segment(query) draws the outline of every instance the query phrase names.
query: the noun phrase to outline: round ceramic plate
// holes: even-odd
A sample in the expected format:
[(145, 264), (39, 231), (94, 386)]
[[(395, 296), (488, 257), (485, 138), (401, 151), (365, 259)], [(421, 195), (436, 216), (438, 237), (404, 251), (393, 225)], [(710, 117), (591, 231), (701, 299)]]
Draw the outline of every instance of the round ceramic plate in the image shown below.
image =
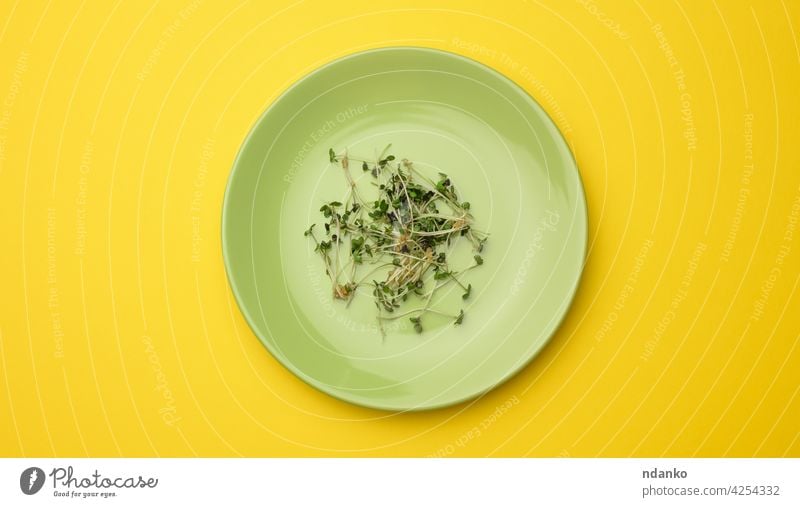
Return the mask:
[[(225, 195), (222, 222), (222, 244), (227, 273), (237, 302), (252, 329), (272, 355), (305, 382), (332, 396), (360, 405), (391, 410), (429, 409), (458, 403), (488, 391), (516, 373), (542, 349), (561, 322), (576, 291), (583, 266), (587, 241), (587, 210), (580, 177), (570, 150), (553, 122), (531, 97), (506, 77), (468, 58), (432, 49), (403, 47), (364, 51), (327, 64), (297, 82), (268, 108), (247, 137), (235, 162)], [(388, 322), (382, 337), (369, 289), (355, 296), (350, 306), (332, 298), (331, 284), (312, 241), (302, 233), (313, 223), (322, 223), (319, 207), (326, 201), (344, 200), (347, 190), (340, 171), (330, 170), (329, 148), (370, 158), (391, 142), (393, 155), (414, 161), (415, 167), (435, 178), (438, 171), (449, 174), (464, 200), (470, 200), (477, 227), (491, 234), (482, 253), (484, 264), (463, 276), (473, 286), (471, 297), (464, 302), (457, 287), (442, 290), (435, 303), (453, 313), (466, 312), (460, 327), (447, 318), (426, 318), (424, 333), (418, 334), (407, 318)]]

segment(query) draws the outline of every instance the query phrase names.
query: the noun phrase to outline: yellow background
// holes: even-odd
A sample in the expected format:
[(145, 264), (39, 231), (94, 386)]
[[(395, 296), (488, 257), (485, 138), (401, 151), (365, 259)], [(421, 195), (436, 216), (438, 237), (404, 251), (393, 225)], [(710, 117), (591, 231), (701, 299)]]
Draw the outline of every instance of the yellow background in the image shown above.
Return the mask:
[[(4, 456), (427, 456), (800, 456), (800, 365), (798, 361), (800, 253), (800, 98), (799, 3), (786, 1), (647, 2), (471, 1), (219, 2), (190, 0), (156, 2), (1, 0), (0, 7), (0, 207), (3, 246), (0, 250), (0, 453)], [(507, 74), (539, 100), (563, 130), (577, 158), (588, 197), (591, 246), (581, 287), (566, 321), (539, 358), (514, 379), (475, 402), (426, 413), (392, 414), (351, 406), (312, 389), (279, 365), (254, 337), (238, 311), (226, 281), (220, 249), (220, 208), (226, 180), (237, 150), (254, 121), (282, 90), (317, 66), (351, 52), (388, 45), (422, 45), (463, 53)]]

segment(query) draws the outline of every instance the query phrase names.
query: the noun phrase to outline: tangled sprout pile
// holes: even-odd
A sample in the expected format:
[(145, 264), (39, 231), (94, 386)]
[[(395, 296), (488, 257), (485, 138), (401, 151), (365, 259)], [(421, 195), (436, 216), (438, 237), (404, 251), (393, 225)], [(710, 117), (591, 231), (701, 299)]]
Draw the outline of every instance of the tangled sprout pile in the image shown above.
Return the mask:
[[(333, 201), (325, 203), (320, 209), (324, 230), (315, 230), (316, 223), (303, 233), (313, 240), (332, 284), (333, 297), (350, 303), (357, 293), (371, 293), (378, 311), (378, 324), (382, 334), (384, 321), (408, 317), (417, 332), (423, 332), (423, 319), (429, 314), (451, 319), (456, 326), (464, 320), (463, 308), (456, 315), (440, 311), (431, 306), (435, 293), (449, 284), (457, 284), (463, 292), (462, 297), (465, 301), (471, 296), (472, 287), (461, 280), (463, 273), (483, 264), (482, 251), (489, 235), (475, 229), (470, 202), (461, 201), (451, 178), (441, 172), (436, 182), (421, 174), (408, 159), (397, 160), (390, 152), (391, 144), (373, 161), (349, 157), (346, 151), (338, 154), (332, 149), (328, 150), (331, 169), (341, 171), (348, 186), (345, 202)], [(450, 266), (449, 257), (455, 244), (465, 240), (469, 242), (473, 250), (472, 262), (458, 270)], [(360, 188), (351, 171), (352, 164), (358, 165), (365, 178), (375, 189)], [(399, 308), (409, 297), (420, 298), (422, 305), (402, 313)], [(361, 196), (369, 191), (376, 198), (367, 201)]]

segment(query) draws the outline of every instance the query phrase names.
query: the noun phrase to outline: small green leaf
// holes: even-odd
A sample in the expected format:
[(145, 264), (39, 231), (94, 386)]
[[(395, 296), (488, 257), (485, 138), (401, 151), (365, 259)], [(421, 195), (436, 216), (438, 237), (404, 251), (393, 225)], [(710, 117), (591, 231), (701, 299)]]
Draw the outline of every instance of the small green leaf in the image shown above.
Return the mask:
[(335, 163), (337, 160), (337, 158), (333, 148), (330, 148), (329, 151), (329, 159), (331, 163)]
[(383, 150), (379, 156), (378, 159), (382, 159), (386, 154), (388, 152), (392, 145), (392, 143), (389, 143)]
[(464, 316), (464, 312), (463, 309), (461, 309), (459, 314), (455, 321), (454, 320), (454, 325), (458, 325), (462, 324)]
[(476, 264), (480, 266), (481, 265), (483, 264), (483, 260), (481, 256), (476, 254), (474, 257)]
[(365, 240), (363, 237), (356, 237), (351, 240), (351, 252), (355, 253), (363, 247)]

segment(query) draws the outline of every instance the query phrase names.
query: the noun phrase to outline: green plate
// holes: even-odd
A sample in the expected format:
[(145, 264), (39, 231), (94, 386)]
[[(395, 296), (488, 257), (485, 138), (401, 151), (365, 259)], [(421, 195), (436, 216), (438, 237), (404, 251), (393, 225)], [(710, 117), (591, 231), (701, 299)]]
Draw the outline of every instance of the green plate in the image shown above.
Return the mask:
[[(556, 126), (537, 103), (512, 81), (482, 64), (451, 53), (423, 48), (401, 47), (365, 51), (331, 62), (299, 80), (268, 108), (247, 137), (234, 164), (225, 195), (222, 222), (223, 253), (229, 279), (237, 302), (250, 326), (272, 355), (302, 380), (328, 394), (359, 405), (390, 410), (429, 409), (454, 404), (485, 393), (516, 373), (543, 348), (562, 320), (578, 287), (587, 245), (587, 210), (580, 177), (573, 157)], [(324, 201), (343, 200), (347, 190), (340, 173), (329, 170), (328, 148), (371, 156), (389, 143), (395, 155), (411, 159), (422, 172), (450, 174), (463, 199), (470, 200), (477, 227), (491, 234), (483, 253), (484, 265), (464, 275), (473, 288), (470, 299), (462, 302), (460, 290), (444, 290), (440, 304), (466, 310), (462, 326), (453, 326), (450, 319), (426, 319), (425, 333), (417, 334), (406, 318), (391, 322), (383, 338), (376, 328), (376, 309), (369, 294), (357, 295), (350, 307), (333, 298), (323, 264), (302, 231), (321, 219), (319, 208)]]

